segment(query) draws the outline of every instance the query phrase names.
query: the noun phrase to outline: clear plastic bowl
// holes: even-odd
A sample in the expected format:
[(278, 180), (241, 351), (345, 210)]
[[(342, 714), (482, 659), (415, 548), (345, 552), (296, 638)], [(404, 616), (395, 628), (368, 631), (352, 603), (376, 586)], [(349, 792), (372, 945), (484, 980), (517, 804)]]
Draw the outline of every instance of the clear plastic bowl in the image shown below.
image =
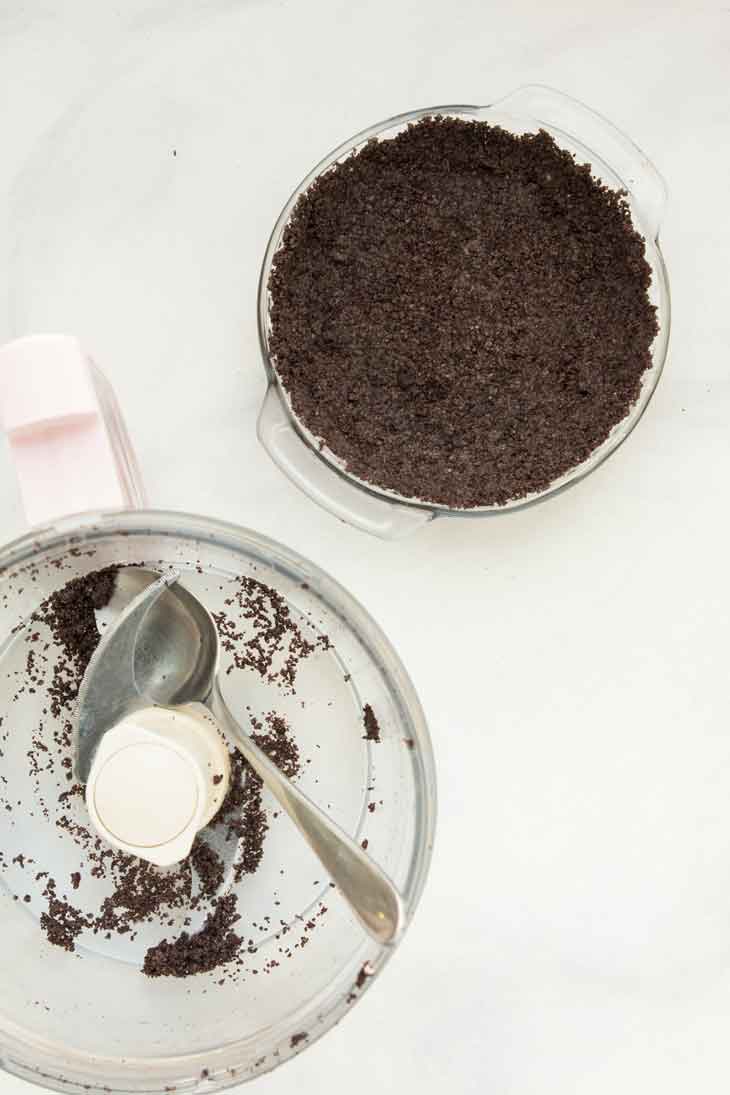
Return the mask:
[[(277, 588), (302, 626), (328, 635), (333, 646), (306, 659), (299, 671), (295, 698), (248, 671), (230, 674), (226, 691), (229, 703), (285, 713), (306, 760), (300, 783), (352, 835), (369, 841), (369, 850), (400, 888), (409, 920), (422, 892), (430, 860), (436, 809), (434, 767), (430, 740), (418, 699), (392, 647), (362, 607), (324, 572), (285, 548), (254, 533), (203, 518), (174, 513), (139, 511), (65, 519), (15, 542), (0, 551), (2, 717), (1, 795), (12, 797), (13, 811), (4, 816), (0, 846), (8, 869), (0, 870), (0, 969), (0, 1060), (7, 1071), (60, 1091), (178, 1092), (221, 1088), (259, 1076), (313, 1043), (346, 1013), (375, 980), (391, 954), (367, 937), (289, 822), (267, 798), (271, 825), (259, 870), (237, 884), (242, 934), (256, 935), (258, 951), (249, 961), (260, 973), (217, 984), (220, 973), (150, 980), (139, 972), (145, 939), (92, 937), (71, 953), (49, 944), (39, 927), (42, 882), (33, 881), (39, 867), (10, 863), (19, 851), (64, 880), (78, 867), (79, 852), (59, 839), (52, 807), (47, 818), (37, 807), (37, 794), (53, 803), (59, 778), (43, 771), (29, 775), (27, 752), (46, 698), (29, 688), (13, 703), (17, 681), (26, 679), (27, 647), (22, 626), (41, 601), (71, 578), (112, 563), (134, 562), (181, 569), (184, 581), (213, 611), (222, 604), (231, 579), (245, 574)], [(327, 910), (291, 959), (280, 958), (277, 936), (282, 921), (298, 940), (300, 926), (324, 906)], [(363, 739), (363, 703), (370, 703), (379, 719), (382, 741), (376, 743)], [(103, 897), (104, 883), (85, 878), (82, 885), (98, 885), (94, 905)], [(281, 963), (265, 974), (261, 969), (272, 957)]]
[[(489, 106), (436, 106), (403, 114), (377, 124), (351, 138), (325, 157), (303, 180), (284, 207), (274, 227), (263, 262), (259, 286), (258, 317), (261, 350), (269, 384), (258, 422), (258, 438), (285, 475), (313, 500), (348, 523), (385, 539), (405, 536), (438, 516), (487, 517), (520, 509), (547, 499), (584, 478), (621, 445), (642, 417), (660, 378), (666, 355), (670, 324), (670, 300), (667, 276), (657, 238), (666, 202), (665, 183), (643, 152), (614, 126), (576, 100), (547, 87), (528, 85)], [(371, 139), (390, 139), (410, 124), (434, 114), (492, 123), (516, 134), (546, 130), (559, 146), (573, 153), (579, 163), (589, 163), (593, 174), (613, 189), (626, 191), (634, 225), (645, 240), (646, 258), (653, 272), (649, 295), (657, 310), (659, 330), (652, 347), (652, 362), (643, 379), (640, 395), (627, 415), (591, 455), (540, 492), (504, 504), (468, 509), (451, 509), (394, 494), (349, 474), (337, 456), (315, 438), (294, 412), (276, 372), (276, 363), (270, 349), (271, 318), (268, 287), (271, 270), (294, 206), (313, 181)]]

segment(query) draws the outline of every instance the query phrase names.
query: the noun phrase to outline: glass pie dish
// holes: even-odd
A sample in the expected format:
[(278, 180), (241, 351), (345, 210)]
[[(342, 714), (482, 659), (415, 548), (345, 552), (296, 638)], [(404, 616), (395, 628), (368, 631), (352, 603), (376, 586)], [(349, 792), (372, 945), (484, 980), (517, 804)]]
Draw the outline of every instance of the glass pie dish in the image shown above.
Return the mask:
[[(479, 518), (503, 514), (543, 501), (576, 483), (602, 464), (628, 437), (646, 409), (659, 380), (666, 356), (670, 323), (670, 302), (667, 276), (657, 237), (666, 202), (666, 189), (661, 176), (638, 147), (603, 118), (574, 99), (546, 87), (530, 86), (520, 89), (489, 106), (435, 106), (403, 114), (377, 124), (349, 139), (323, 159), (301, 182), (284, 207), (274, 227), (263, 261), (259, 285), (258, 316), (260, 344), (268, 385), (258, 423), (258, 437), (273, 460), (295, 485), (341, 520), (383, 538), (403, 537), (437, 517)], [(495, 124), (517, 135), (546, 130), (560, 147), (574, 154), (578, 163), (589, 163), (594, 176), (612, 189), (625, 191), (634, 227), (645, 239), (645, 256), (651, 270), (650, 301), (655, 307), (659, 329), (651, 348), (651, 365), (643, 374), (641, 392), (629, 411), (588, 458), (551, 482), (544, 490), (502, 504), (458, 510), (398, 494), (353, 476), (334, 452), (313, 435), (295, 411), (277, 372), (275, 357), (271, 351), (270, 276), (295, 204), (315, 180), (369, 141), (390, 139), (409, 125), (434, 114)]]

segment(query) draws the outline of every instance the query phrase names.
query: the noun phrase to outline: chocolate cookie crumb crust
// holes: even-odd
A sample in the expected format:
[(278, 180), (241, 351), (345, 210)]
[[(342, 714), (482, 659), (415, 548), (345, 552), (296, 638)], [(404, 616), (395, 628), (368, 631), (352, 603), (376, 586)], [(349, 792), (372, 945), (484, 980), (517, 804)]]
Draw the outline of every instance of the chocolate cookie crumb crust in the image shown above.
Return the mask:
[(649, 300), (650, 268), (624, 196), (603, 185), (545, 132), (517, 136), (488, 123), (430, 116), (390, 139), (370, 142), (316, 179), (295, 206), (270, 276), (271, 349), (278, 374), (302, 424), (359, 479), (403, 496), (453, 508), (502, 505), (541, 491), (589, 457), (630, 410), (639, 395), (657, 328), (655, 309)]

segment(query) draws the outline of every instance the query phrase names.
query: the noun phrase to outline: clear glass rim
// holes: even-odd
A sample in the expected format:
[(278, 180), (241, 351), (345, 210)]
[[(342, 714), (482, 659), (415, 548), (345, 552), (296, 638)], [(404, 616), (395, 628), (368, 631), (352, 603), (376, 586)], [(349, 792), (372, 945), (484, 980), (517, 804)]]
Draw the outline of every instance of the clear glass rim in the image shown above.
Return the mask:
[[(353, 629), (378, 665), (399, 705), (400, 713), (416, 743), (418, 793), (414, 848), (405, 885), (401, 889), (406, 915), (406, 934), (425, 886), (432, 855), (437, 809), (435, 764), (430, 734), (420, 702), (403, 664), (385, 634), (358, 600), (319, 566), (271, 538), (235, 524), (180, 511), (136, 510), (101, 512), (69, 516), (45, 528), (27, 533), (0, 548), (0, 576), (32, 559), (37, 552), (119, 532), (131, 532), (176, 535), (207, 540), (257, 557), (268, 565), (305, 579), (326, 604)], [(264, 1032), (207, 1052), (152, 1058), (89, 1055), (64, 1047), (59, 1061), (59, 1045), (30, 1035), (15, 1023), (0, 1031), (0, 1062), (5, 1070), (32, 1082), (61, 1091), (153, 1092), (201, 1088), (209, 1092), (245, 1082), (283, 1064), (292, 1054), (283, 1052), (288, 1034)], [(341, 1000), (322, 1013), (320, 996), (309, 1000), (295, 1016), (287, 1016), (287, 1033), (292, 1024), (309, 1031), (307, 1049), (349, 1012), (375, 980), (397, 949), (370, 943), (372, 973), (351, 1003)], [(267, 1059), (252, 1075), (249, 1062), (252, 1045)], [(262, 1033), (268, 1034), (263, 1046)]]
[(536, 117), (500, 110), (501, 103), (481, 105), (471, 104), (431, 106), (401, 113), (367, 127), (339, 145), (316, 164), (292, 192), (277, 218), (268, 241), (259, 276), (257, 317), (260, 350), (268, 384), (276, 388), (291, 425), (302, 441), (325, 467), (353, 487), (382, 501), (419, 510), (434, 516), (469, 518), (493, 517), (526, 509), (557, 495), (581, 481), (616, 452), (633, 431), (647, 409), (663, 371), (666, 359), (671, 322), (671, 305), (668, 276), (657, 237), (643, 230), (641, 218), (632, 204), (632, 220), (644, 236), (646, 251), (657, 281), (659, 330), (651, 349), (652, 363), (645, 373), (640, 394), (625, 418), (615, 425), (607, 438), (582, 462), (554, 481), (542, 491), (501, 504), (464, 509), (449, 507), (402, 495), (368, 482), (346, 471), (336, 456), (320, 449), (317, 438), (309, 431), (293, 410), (288, 394), (278, 375), (269, 343), (269, 301), (268, 284), (276, 253), (296, 202), (315, 180), (335, 163), (369, 140), (435, 114), (486, 121), (493, 110), (502, 119), (508, 118), (537, 125), (554, 136), (561, 137), (621, 184), (631, 198), (631, 189), (601, 157), (581, 142), (580, 138)]

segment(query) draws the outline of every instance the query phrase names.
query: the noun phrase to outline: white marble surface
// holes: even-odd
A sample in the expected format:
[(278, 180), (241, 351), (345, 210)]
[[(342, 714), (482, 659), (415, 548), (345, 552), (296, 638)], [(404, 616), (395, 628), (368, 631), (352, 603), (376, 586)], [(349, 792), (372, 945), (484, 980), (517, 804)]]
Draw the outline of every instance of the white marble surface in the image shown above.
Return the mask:
[[(728, 710), (730, 392), (728, 283), (730, 142), (730, 8), (725, 0), (686, 3), (494, 3), (489, 0), (373, 0), (360, 5), (341, 0), (151, 0), (113, 4), (89, 0), (0, 0), (0, 340), (35, 329), (77, 332), (107, 369), (122, 401), (154, 505), (204, 512), (256, 527), (313, 557), (361, 598), (391, 636), (416, 682), (432, 726), (440, 774), (441, 818), (433, 870), (421, 910), (401, 952), (375, 988), (336, 1031), (258, 1086), (269, 1095), (393, 1092), (615, 1095), (616, 1091), (713, 1094), (728, 1091), (730, 1014), (730, 740)], [(330, 147), (367, 124), (397, 111), (442, 102), (486, 102), (532, 80), (560, 87), (605, 113), (647, 150), (669, 182), (670, 200), (662, 236), (674, 297), (674, 327), (666, 373), (644, 421), (622, 451), (583, 485), (543, 507), (486, 523), (438, 522), (407, 542), (381, 543), (340, 525), (289, 487), (256, 443), (253, 423), (264, 390), (253, 321), (257, 270), (271, 224), (294, 182)], [(4, 449), (0, 453), (0, 510), (4, 540), (23, 529), (13, 478)], [(1, 1095), (22, 1095), (24, 1084), (2, 1076)]]

